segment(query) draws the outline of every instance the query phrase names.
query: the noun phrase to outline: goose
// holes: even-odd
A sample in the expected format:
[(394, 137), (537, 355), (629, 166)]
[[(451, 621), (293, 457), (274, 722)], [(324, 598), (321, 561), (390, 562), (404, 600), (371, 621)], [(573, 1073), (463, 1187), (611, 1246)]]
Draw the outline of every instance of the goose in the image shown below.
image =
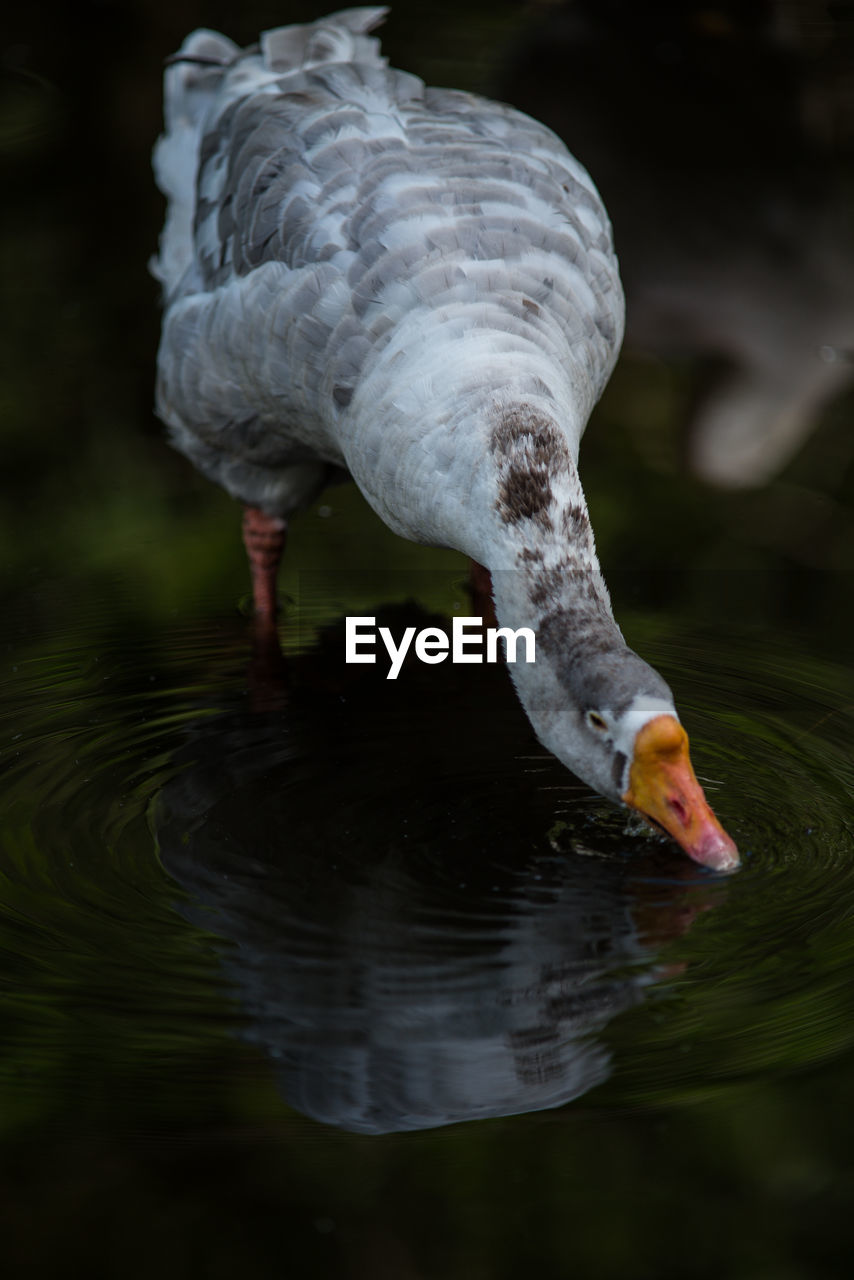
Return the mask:
[(371, 32), (387, 15), (384, 8), (352, 8), (312, 22), (270, 30), (246, 50), (209, 29), (191, 33), (165, 70), (165, 129), (154, 150), (155, 175), (168, 204), (154, 272), (163, 289), (163, 316), (155, 405), (176, 447), (245, 506), (244, 531), (258, 618), (274, 619), (276, 574), (288, 520), (344, 472), (353, 478), (370, 505), (394, 532), (413, 541), (458, 549), (490, 573), (495, 616), (502, 627), (535, 631), (536, 659), (511, 668), (519, 697), (539, 741), (587, 785), (670, 835), (694, 861), (722, 872), (738, 867), (737, 847), (714, 816), (693, 771), (687, 738), (665, 679), (628, 647), (614, 618), (577, 469), (580, 437), (615, 363), (623, 334), (623, 298), (608, 217), (590, 177), (551, 130), (512, 108), (469, 93), (428, 87), (413, 74), (390, 68)]

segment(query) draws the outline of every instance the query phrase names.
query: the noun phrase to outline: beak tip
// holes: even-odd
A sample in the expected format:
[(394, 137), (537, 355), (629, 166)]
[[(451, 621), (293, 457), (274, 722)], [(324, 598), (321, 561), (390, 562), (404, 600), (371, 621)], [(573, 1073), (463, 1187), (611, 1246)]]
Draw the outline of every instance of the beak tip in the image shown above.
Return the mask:
[(686, 850), (695, 861), (714, 870), (722, 872), (732, 872), (740, 867), (740, 858), (735, 842), (721, 829), (711, 831), (692, 847)]

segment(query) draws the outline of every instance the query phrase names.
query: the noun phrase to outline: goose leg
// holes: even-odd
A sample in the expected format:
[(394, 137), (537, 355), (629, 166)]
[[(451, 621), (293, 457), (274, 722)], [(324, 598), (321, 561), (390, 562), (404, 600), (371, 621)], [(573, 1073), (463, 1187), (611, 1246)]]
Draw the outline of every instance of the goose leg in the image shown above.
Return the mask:
[(482, 619), (488, 627), (497, 627), (497, 622), (495, 611), (491, 576), (489, 570), (475, 561), (471, 559), (468, 588), (474, 610)]
[(271, 622), (275, 619), (278, 610), (276, 594), (277, 573), (286, 538), (287, 523), (284, 519), (268, 515), (258, 508), (246, 506), (243, 519), (243, 536), (251, 572), (255, 614), (261, 619)]

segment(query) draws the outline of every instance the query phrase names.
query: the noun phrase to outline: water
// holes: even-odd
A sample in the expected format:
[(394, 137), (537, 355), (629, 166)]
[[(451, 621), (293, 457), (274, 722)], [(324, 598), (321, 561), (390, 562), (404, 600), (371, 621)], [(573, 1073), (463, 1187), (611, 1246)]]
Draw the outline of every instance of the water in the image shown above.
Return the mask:
[[(395, 683), (378, 668), (344, 666), (342, 617), (365, 612), (398, 629), (469, 612), (462, 559), (396, 541), (347, 488), (333, 490), (294, 527), (283, 575), (282, 655), (254, 648), (236, 509), (165, 448), (149, 411), (157, 309), (144, 269), (160, 214), (146, 171), (159, 106), (151, 68), (198, 21), (245, 38), (290, 14), (198, 12), (180, 4), (159, 17), (131, 4), (91, 30), (59, 6), (47, 37), (20, 11), (9, 30), (15, 77), (7, 129), (10, 282), (4, 379), (3, 600), (0, 622), (0, 1198), (6, 1266), (16, 1275), (306, 1276), (512, 1280), (521, 1275), (809, 1280), (850, 1274), (854, 1071), (854, 668), (854, 491), (850, 391), (815, 382), (787, 355), (803, 435), (790, 463), (754, 491), (719, 492), (682, 471), (683, 427), (731, 386), (700, 331), (733, 283), (722, 271), (678, 323), (694, 354), (668, 353), (643, 263), (668, 247), (660, 211), (622, 234), (648, 346), (637, 332), (584, 445), (583, 468), (601, 555), (626, 637), (671, 683), (690, 734), (696, 771), (745, 858), (737, 876), (715, 877), (575, 782), (535, 742), (502, 669), (408, 665)], [(755, 216), (738, 247), (738, 308), (759, 335), (770, 312), (791, 340), (790, 297), (808, 298), (802, 333), (845, 355), (832, 288), (801, 289), (812, 258), (785, 230), (828, 214), (835, 282), (849, 270), (837, 178), (849, 155), (840, 104), (814, 81), (812, 120), (835, 121), (832, 174), (801, 223), (798, 201), (775, 205), (787, 292), (768, 293), (768, 228)], [(394, 59), (448, 84), (524, 86), (524, 66), (499, 53), (518, 8), (409, 5), (391, 34)], [(724, 70), (747, 39), (736, 18), (697, 18)], [(665, 88), (694, 47), (680, 23), (652, 49)], [(687, 195), (676, 219), (708, 245), (709, 205), (693, 212)], [(768, 159), (760, 194), (779, 194), (786, 169)], [(812, 68), (824, 68), (821, 25), (807, 24)], [(676, 241), (669, 268), (684, 276), (690, 236)], [(122, 208), (122, 237), (104, 236), (104, 211)], [(678, 147), (703, 133), (685, 110)], [(841, 19), (833, 49), (849, 49)]]
[[(737, 877), (716, 878), (585, 790), (537, 747), (501, 669), (408, 666), (394, 685), (377, 668), (345, 666), (333, 590), (324, 615), (316, 574), (286, 616), (282, 666), (253, 654), (248, 621), (196, 601), (151, 639), (106, 628), (96, 612), (50, 650), (26, 640), (7, 648), (3, 689), (3, 951), (7, 990), (2, 1079), (14, 1206), (44, 1188), (69, 1207), (51, 1212), (63, 1240), (95, 1209), (79, 1183), (125, 1225), (168, 1212), (166, 1274), (200, 1274), (223, 1244), (222, 1201), (255, 1206), (254, 1274), (267, 1275), (273, 1204), (286, 1218), (293, 1255), (322, 1274), (367, 1274), (393, 1242), (430, 1274), (513, 1275), (534, 1256), (547, 1276), (596, 1251), (596, 1275), (619, 1275), (628, 1247), (651, 1249), (651, 1274), (681, 1274), (668, 1250), (720, 1214), (765, 1257), (776, 1248), (792, 1274), (837, 1274), (804, 1269), (828, 1206), (850, 1195), (846, 1093), (854, 1055), (851, 760), (854, 677), (849, 669), (810, 652), (806, 637), (679, 620), (640, 610), (624, 612), (626, 630), (678, 689), (699, 772), (746, 857)], [(378, 618), (396, 629), (432, 618), (421, 605), (382, 606)], [(453, 572), (414, 573), (428, 597), (461, 595)], [(719, 1240), (697, 1274), (743, 1274)], [(25, 1247), (36, 1273), (53, 1266), (52, 1243)], [(607, 1214), (618, 1213), (624, 1240), (607, 1248)], [(833, 1259), (850, 1244), (846, 1224), (835, 1224)]]

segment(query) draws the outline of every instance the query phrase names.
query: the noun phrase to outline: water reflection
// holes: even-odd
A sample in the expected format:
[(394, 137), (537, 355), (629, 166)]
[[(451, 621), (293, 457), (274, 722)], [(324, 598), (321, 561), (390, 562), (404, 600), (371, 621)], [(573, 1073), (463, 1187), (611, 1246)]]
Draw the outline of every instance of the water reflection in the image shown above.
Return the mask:
[[(681, 935), (724, 889), (674, 852), (641, 834), (626, 835), (624, 816), (612, 811), (530, 743), (531, 757), (520, 774), (518, 748), (529, 739), (504, 672), (485, 669), (481, 679), (449, 667), (409, 670), (406, 686), (392, 686), (392, 702), (377, 709), (389, 686), (372, 668), (343, 668), (343, 629), (332, 627), (317, 651), (289, 660), (286, 684), (266, 653), (252, 667), (252, 706), (201, 722), (176, 763), (186, 768), (160, 792), (152, 812), (162, 863), (190, 894), (189, 919), (225, 939), (220, 961), (246, 1017), (245, 1037), (261, 1044), (273, 1060), (282, 1096), (296, 1109), (333, 1125), (372, 1134), (557, 1107), (606, 1079), (611, 1059), (597, 1035), (615, 1015), (640, 1002), (651, 983), (674, 970), (656, 962), (660, 946)], [(438, 621), (415, 608), (386, 609), (381, 625), (427, 625)]]
[(551, 14), (501, 81), (501, 94), (555, 128), (594, 175), (614, 224), (627, 298), (627, 348), (657, 356), (698, 360), (687, 444), (691, 465), (705, 479), (735, 487), (762, 484), (785, 465), (817, 425), (824, 408), (854, 381), (854, 121), (851, 116), (850, 71), (840, 44), (845, 28), (824, 5), (817, 21), (807, 6), (723, 4), (711, 7), (664, 0), (640, 6), (628, 0), (576, 0)]

